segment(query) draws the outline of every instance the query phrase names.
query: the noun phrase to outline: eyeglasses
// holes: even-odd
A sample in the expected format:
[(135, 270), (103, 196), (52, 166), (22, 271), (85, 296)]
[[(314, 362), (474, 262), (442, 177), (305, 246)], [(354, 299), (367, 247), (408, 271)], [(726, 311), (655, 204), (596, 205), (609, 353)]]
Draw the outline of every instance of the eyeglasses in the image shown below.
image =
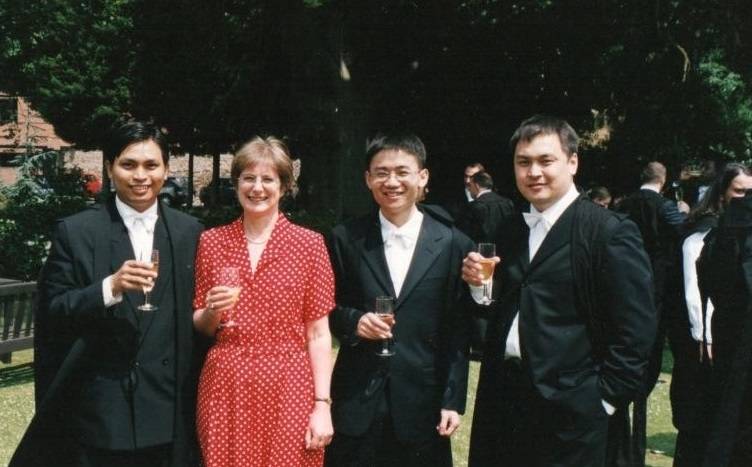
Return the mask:
[(403, 182), (407, 180), (417, 173), (406, 169), (398, 169), (390, 171), (386, 170), (377, 170), (373, 172), (368, 171), (371, 178), (377, 182), (383, 183), (390, 179), (393, 174), (398, 181)]

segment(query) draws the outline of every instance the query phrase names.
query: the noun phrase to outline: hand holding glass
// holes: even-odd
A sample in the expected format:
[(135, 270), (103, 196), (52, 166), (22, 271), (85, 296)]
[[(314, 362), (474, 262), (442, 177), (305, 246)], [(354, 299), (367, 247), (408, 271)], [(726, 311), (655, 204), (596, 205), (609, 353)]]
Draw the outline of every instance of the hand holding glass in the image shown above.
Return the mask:
[[(380, 296), (375, 298), (375, 312), (380, 319), (391, 328), (395, 324), (393, 307), (394, 305), (394, 298), (387, 296)], [(381, 349), (377, 351), (377, 355), (384, 357), (388, 357), (394, 355), (394, 352), (391, 347), (392, 339), (387, 338), (382, 340), (382, 344)]]
[[(148, 284), (142, 286), (145, 297), (145, 303), (137, 307), (138, 310), (143, 311), (154, 311), (159, 310), (157, 306), (150, 303), (149, 300), (150, 294), (153, 289), (156, 278), (152, 279), (150, 278)], [(150, 263), (152, 270), (157, 274), (159, 270), (159, 252), (157, 249), (153, 249), (149, 261), (142, 255), (139, 261)]]
[[(231, 293), (234, 295), (236, 303), (241, 291), (240, 276), (240, 269), (237, 267), (223, 267), (220, 269), (219, 280), (219, 285), (224, 286), (229, 288)], [(238, 325), (232, 318), (232, 312), (234, 312), (234, 307), (228, 314), (228, 321), (220, 323), (219, 327), (232, 327)]]
[(493, 301), (492, 297), (493, 279), (493, 275), (495, 266), (495, 262), (492, 258), (496, 256), (495, 243), (478, 243), (478, 252), (481, 257), (480, 263), (482, 268), (481, 272), (483, 288), (483, 295), (480, 304), (485, 305), (490, 305)]

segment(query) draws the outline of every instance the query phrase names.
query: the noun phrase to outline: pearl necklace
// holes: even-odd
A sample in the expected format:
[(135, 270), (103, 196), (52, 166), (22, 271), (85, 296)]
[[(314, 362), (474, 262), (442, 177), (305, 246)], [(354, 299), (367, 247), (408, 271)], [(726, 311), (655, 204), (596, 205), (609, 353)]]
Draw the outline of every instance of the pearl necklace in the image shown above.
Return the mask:
[(258, 245), (262, 245), (266, 243), (267, 243), (269, 238), (267, 238), (263, 240), (253, 240), (247, 235), (246, 234), (246, 239), (248, 243)]

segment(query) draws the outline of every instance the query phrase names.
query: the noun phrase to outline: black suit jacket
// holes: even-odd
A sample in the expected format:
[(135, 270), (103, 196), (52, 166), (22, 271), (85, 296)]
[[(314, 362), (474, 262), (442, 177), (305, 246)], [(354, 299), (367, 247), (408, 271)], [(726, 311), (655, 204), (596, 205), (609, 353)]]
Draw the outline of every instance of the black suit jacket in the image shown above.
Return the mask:
[(465, 212), (457, 220), (458, 228), (468, 235), (474, 242), (496, 242), (500, 233), (500, 229), (503, 229), (515, 213), (515, 208), (513, 202), (507, 198), (503, 197), (492, 191), (488, 191), (480, 195), (472, 202), (468, 204)]
[(395, 301), (394, 356), (387, 359), (374, 354), (381, 341), (361, 340), (355, 332), (358, 321), (365, 312), (372, 310), (375, 296), (395, 295), (385, 258), (378, 212), (334, 227), (329, 243), (336, 283), (336, 307), (330, 315), (331, 330), (341, 343), (332, 379), (333, 417), (335, 431), (352, 436), (362, 435), (371, 424), (387, 380), (389, 387), (388, 396), (396, 435), (402, 441), (418, 442), (434, 436), (442, 407), (464, 413), (467, 387), (468, 360), (467, 355), (469, 326), (468, 311), (470, 304), (467, 288), (460, 278), (461, 261), (472, 246), (471, 241), (457, 229), (443, 223), (424, 210), (424, 218), (412, 261), (400, 294)]
[[(583, 284), (574, 278), (572, 260), (578, 254), (573, 249), (573, 232), (577, 222), (575, 207), (580, 203), (588, 203), (583, 209), (599, 209), (582, 196), (567, 208), (548, 233), (531, 262), (528, 257), (528, 228), (520, 215), (508, 230), (509, 238), (500, 240), (502, 262), (496, 269), (495, 280), (502, 290), (489, 330), (480, 378), (473, 425), (472, 458), (485, 459), (484, 452), (495, 452), (494, 447), (483, 445), (505, 421), (499, 417), (497, 396), (506, 382), (501, 378), (506, 339), (514, 317), (519, 312), (520, 342), (524, 371), (528, 372), (536, 392), (556, 409), (567, 415), (560, 417), (552, 413), (550, 427), (553, 432), (562, 433), (571, 428), (564, 425), (587, 426), (588, 419), (606, 416), (601, 399), (619, 407), (631, 400), (640, 386), (656, 331), (656, 318), (652, 301), (650, 264), (642, 246), (638, 230), (631, 221), (613, 217), (606, 241), (602, 248), (601, 269), (595, 273), (597, 289), (592, 300), (598, 306), (606, 325), (605, 355), (599, 358), (591, 340), (585, 317), (574, 291)], [(474, 465), (488, 465), (482, 461)]]
[[(71, 452), (78, 441), (70, 422), (86, 411), (86, 392), (94, 390), (104, 397), (123, 398), (123, 388), (105, 381), (128, 370), (132, 362), (128, 352), (138, 335), (133, 326), (133, 308), (143, 301), (142, 294), (128, 292), (119, 305), (105, 309), (102, 294), (102, 280), (117, 270), (126, 259), (134, 257), (124, 224), (111, 200), (105, 205), (100, 205), (59, 221), (55, 228), (50, 255), (41, 273), (39, 283), (39, 300), (35, 324), (36, 414), (13, 459), (12, 466), (51, 465), (63, 462), (63, 455)], [(138, 414), (147, 426), (162, 417), (173, 418), (173, 466), (198, 464), (194, 424), (196, 381), (200, 353), (196, 351), (192, 320), (193, 269), (195, 251), (201, 227), (196, 219), (161, 205), (155, 233), (155, 244), (167, 252), (172, 261), (161, 261), (158, 281), (153, 294), (155, 302), (166, 296), (173, 305), (174, 315), (166, 318), (174, 329), (162, 330), (169, 340), (163, 343), (175, 361), (145, 361), (141, 373), (147, 378), (165, 364), (174, 369), (173, 382), (171, 413)], [(130, 424), (130, 414), (119, 411), (120, 404), (112, 404), (113, 410), (106, 413), (106, 423)], [(107, 440), (94, 440), (95, 445), (107, 444)], [(151, 372), (148, 365), (156, 365)]]

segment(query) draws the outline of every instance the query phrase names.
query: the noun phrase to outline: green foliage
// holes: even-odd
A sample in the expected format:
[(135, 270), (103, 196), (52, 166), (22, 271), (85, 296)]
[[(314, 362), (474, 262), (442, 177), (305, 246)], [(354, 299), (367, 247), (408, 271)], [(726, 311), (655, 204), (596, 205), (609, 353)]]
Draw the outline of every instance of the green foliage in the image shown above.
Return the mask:
[(3, 246), (3, 253), (0, 257), (0, 276), (34, 281), (49, 251), (51, 230), (55, 220), (86, 208), (86, 198), (83, 191), (83, 180), (79, 169), (59, 171), (56, 167), (58, 158), (62, 156), (54, 151), (40, 154), (25, 157), (20, 168), (19, 179), (14, 185), (0, 188), (0, 195), (5, 200), (0, 210), (0, 242)]

